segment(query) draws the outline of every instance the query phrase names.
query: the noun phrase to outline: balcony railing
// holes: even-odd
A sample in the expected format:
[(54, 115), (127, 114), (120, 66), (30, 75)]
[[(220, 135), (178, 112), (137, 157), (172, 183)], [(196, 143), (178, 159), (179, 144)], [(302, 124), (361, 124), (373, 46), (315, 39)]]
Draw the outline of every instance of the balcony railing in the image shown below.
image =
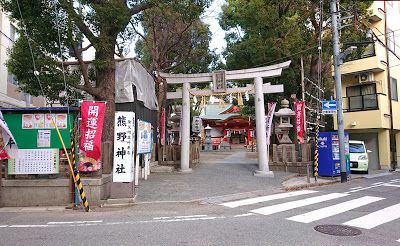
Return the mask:
[(375, 51), (375, 47), (374, 43), (370, 41), (365, 41), (367, 42), (349, 43), (345, 45), (351, 46), (355, 46), (358, 48), (350, 54), (350, 55), (345, 58), (344, 62), (347, 62), (365, 58), (371, 57), (376, 55)]
[(348, 105), (347, 111), (352, 112), (357, 111), (374, 110), (378, 109), (378, 94), (367, 94), (369, 95), (364, 95), (347, 97), (347, 101)]

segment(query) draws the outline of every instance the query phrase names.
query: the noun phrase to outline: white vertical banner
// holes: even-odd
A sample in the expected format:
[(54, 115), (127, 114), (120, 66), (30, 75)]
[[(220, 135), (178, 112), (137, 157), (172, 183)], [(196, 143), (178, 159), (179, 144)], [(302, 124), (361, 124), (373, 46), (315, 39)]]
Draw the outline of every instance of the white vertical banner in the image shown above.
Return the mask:
[(267, 141), (266, 140), (267, 145), (270, 145), (270, 138), (271, 134), (272, 122), (276, 106), (276, 105), (275, 101), (274, 103), (268, 103), (268, 112), (265, 118), (266, 123), (266, 127)]
[(132, 182), (134, 178), (134, 159), (135, 124), (135, 112), (116, 111), (115, 114), (115, 121), (114, 144), (114, 149), (113, 156), (114, 154), (113, 173), (113, 182)]

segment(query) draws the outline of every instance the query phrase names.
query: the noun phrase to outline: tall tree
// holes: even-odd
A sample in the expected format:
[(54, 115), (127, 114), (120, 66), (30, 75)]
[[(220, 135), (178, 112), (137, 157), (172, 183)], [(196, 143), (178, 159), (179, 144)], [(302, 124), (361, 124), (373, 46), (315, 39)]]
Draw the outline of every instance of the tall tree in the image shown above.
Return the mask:
[[(17, 78), (22, 89), (34, 95), (43, 95), (52, 100), (57, 99), (58, 93), (62, 90), (63, 79), (66, 75), (66, 82), (73, 88), (85, 91), (91, 95), (97, 100), (107, 101), (107, 109), (104, 124), (111, 130), (103, 131), (103, 141), (113, 141), (113, 126), (115, 106), (115, 62), (114, 58), (118, 49), (117, 48), (129, 34), (126, 30), (132, 18), (140, 12), (153, 6), (160, 1), (120, 0), (101, 1), (81, 0), (36, 1), (24, 0), (1, 0), (0, 5), (19, 24), (21, 36), (16, 42), (11, 52), (8, 66), (10, 70)], [(95, 48), (95, 59), (92, 63), (94, 69), (90, 70), (88, 64), (83, 61), (82, 53), (90, 47)], [(69, 58), (69, 48), (71, 48), (79, 64), (78, 70), (69, 68), (62, 62)], [(90, 43), (85, 47), (79, 47), (84, 38)], [(63, 74), (63, 70), (71, 70), (69, 74)], [(82, 77), (83, 83), (80, 82)]]
[[(64, 91), (64, 77), (69, 92), (77, 90), (83, 91), (91, 95), (97, 100), (107, 101), (107, 108), (103, 125), (109, 130), (103, 132), (103, 142), (112, 142), (113, 138), (115, 103), (115, 56), (122, 56), (135, 36), (134, 29), (143, 21), (141, 13), (154, 7), (160, 6), (176, 9), (184, 9), (188, 6), (196, 6), (201, 10), (207, 1), (175, 0), (110, 0), (106, 1), (84, 0), (65, 0), (43, 1), (19, 0), (0, 0), (0, 5), (4, 11), (10, 13), (11, 18), (19, 24), (21, 36), (16, 42), (10, 54), (8, 65), (9, 71), (16, 76), (22, 90), (33, 95), (43, 95), (51, 101), (60, 101), (59, 91)], [(90, 65), (83, 60), (83, 52), (92, 47), (95, 51), (95, 58)], [(77, 62), (71, 67), (69, 62), (65, 61), (75, 56)], [(163, 22), (164, 13), (158, 11), (159, 23)], [(84, 47), (80, 47), (84, 39), (88, 44)], [(159, 35), (155, 29), (155, 38)]]
[[(190, 73), (207, 71), (209, 66), (212, 61), (213, 56), (209, 49), (210, 33), (207, 25), (200, 20), (200, 16), (207, 5), (209, 1), (199, 2), (193, 2), (177, 1), (176, 5), (169, 6), (161, 5), (145, 11), (136, 18), (141, 24), (144, 31), (135, 30), (141, 38), (136, 44), (136, 52), (139, 58), (148, 68), (148, 70), (156, 75), (159, 111), (159, 119), (166, 106), (166, 98), (167, 86), (159, 74), (161, 72)], [(159, 128), (160, 130), (163, 123), (159, 120)], [(157, 146), (161, 144), (160, 138)], [(162, 151), (159, 151), (159, 158)]]
[[(222, 26), (228, 33), (226, 37), (227, 47), (225, 54), (228, 68), (247, 68), (256, 66), (267, 65), (291, 59), (292, 63), (289, 69), (284, 70), (282, 77), (278, 78), (285, 86), (285, 94), (287, 98), (291, 94), (300, 92), (300, 64), (299, 59), (301, 53), (305, 59), (306, 75), (311, 79), (318, 80), (318, 63), (319, 59), (318, 52), (319, 38), (322, 34), (323, 47), (322, 62), (322, 74), (325, 80), (329, 81), (331, 77), (331, 40), (329, 6), (329, 1), (323, 1), (322, 9), (320, 0), (286, 0), (282, 1), (268, 0), (228, 0), (224, 6), (220, 22)], [(367, 9), (372, 1), (340, 1), (342, 10), (347, 10), (341, 15), (357, 14), (356, 17), (361, 18), (367, 14)], [(342, 30), (342, 42), (360, 40), (365, 34), (365, 28), (358, 29), (355, 24)]]

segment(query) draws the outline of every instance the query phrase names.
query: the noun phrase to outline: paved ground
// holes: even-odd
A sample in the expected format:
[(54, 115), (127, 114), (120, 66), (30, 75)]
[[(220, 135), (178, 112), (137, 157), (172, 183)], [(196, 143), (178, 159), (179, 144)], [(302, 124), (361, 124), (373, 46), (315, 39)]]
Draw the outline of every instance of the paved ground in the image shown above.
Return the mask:
[(282, 172), (275, 173), (275, 178), (256, 177), (252, 174), (257, 168), (256, 160), (246, 158), (246, 152), (221, 152), (217, 153), (202, 153), (202, 162), (193, 168), (193, 172), (188, 174), (184, 174), (176, 172), (170, 173), (152, 173), (147, 180), (140, 180), (137, 192), (137, 202), (172, 201), (184, 201), (203, 200), (204, 198), (256, 191), (275, 192), (281, 190), (281, 182), (286, 173)]
[[(293, 190), (316, 186), (331, 184), (340, 182), (340, 177), (332, 178), (318, 178), (316, 182), (312, 176), (309, 183), (307, 177), (298, 175), (293, 173), (279, 172), (274, 172), (275, 178), (257, 177), (252, 174), (258, 167), (255, 153), (236, 152), (215, 152), (201, 153), (201, 162), (194, 167), (192, 173), (185, 174), (177, 172), (165, 173), (152, 173), (147, 180), (140, 180), (137, 190), (136, 204), (150, 203), (185, 202), (218, 203), (234, 199), (241, 199), (266, 195), (289, 190)], [(0, 212), (13, 211), (52, 211), (65, 210), (65, 207), (34, 207), (32, 208), (0, 208)], [(351, 174), (351, 179), (374, 177), (389, 174), (384, 170), (370, 171), (370, 175)], [(123, 205), (123, 203), (118, 202), (118, 205)]]
[[(189, 201), (211, 199), (219, 199), (224, 200), (224, 197), (229, 197), (236, 196), (237, 198), (257, 196), (274, 193), (285, 190), (291, 190), (340, 182), (340, 177), (332, 178), (318, 178), (316, 182), (313, 176), (308, 184), (307, 177), (285, 172), (274, 172), (275, 178), (257, 177), (252, 174), (257, 170), (257, 159), (251, 159), (256, 156), (245, 152), (235, 152), (203, 152), (201, 155), (201, 163), (194, 167), (192, 173), (184, 174), (176, 172), (168, 173), (152, 173), (147, 180), (140, 180), (137, 192), (137, 203), (150, 202), (183, 201)], [(378, 170), (376, 171), (370, 171), (370, 175), (355, 174), (351, 174), (350, 178), (372, 177), (376, 175), (384, 175), (388, 172), (384, 170)]]

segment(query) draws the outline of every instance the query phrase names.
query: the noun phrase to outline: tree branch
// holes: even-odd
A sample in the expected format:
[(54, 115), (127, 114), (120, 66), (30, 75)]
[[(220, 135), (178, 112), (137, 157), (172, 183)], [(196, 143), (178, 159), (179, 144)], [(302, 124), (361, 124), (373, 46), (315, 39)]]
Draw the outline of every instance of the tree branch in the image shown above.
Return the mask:
[(90, 42), (93, 46), (94, 45), (96, 44), (98, 39), (84, 22), (79, 14), (75, 12), (75, 10), (73, 6), (73, 1), (65, 0), (60, 0), (60, 3), (67, 13), (73, 19), (74, 23)]
[(129, 10), (129, 12), (128, 12), (130, 16), (132, 16), (142, 11), (150, 8), (154, 6), (154, 4), (152, 3), (144, 3), (137, 5)]
[(82, 90), (86, 92), (95, 97), (96, 97), (100, 98), (101, 96), (101, 92), (100, 94), (101, 90), (99, 88), (95, 88), (91, 86), (90, 87), (84, 86), (86, 85), (69, 84), (71, 86), (77, 89)]

